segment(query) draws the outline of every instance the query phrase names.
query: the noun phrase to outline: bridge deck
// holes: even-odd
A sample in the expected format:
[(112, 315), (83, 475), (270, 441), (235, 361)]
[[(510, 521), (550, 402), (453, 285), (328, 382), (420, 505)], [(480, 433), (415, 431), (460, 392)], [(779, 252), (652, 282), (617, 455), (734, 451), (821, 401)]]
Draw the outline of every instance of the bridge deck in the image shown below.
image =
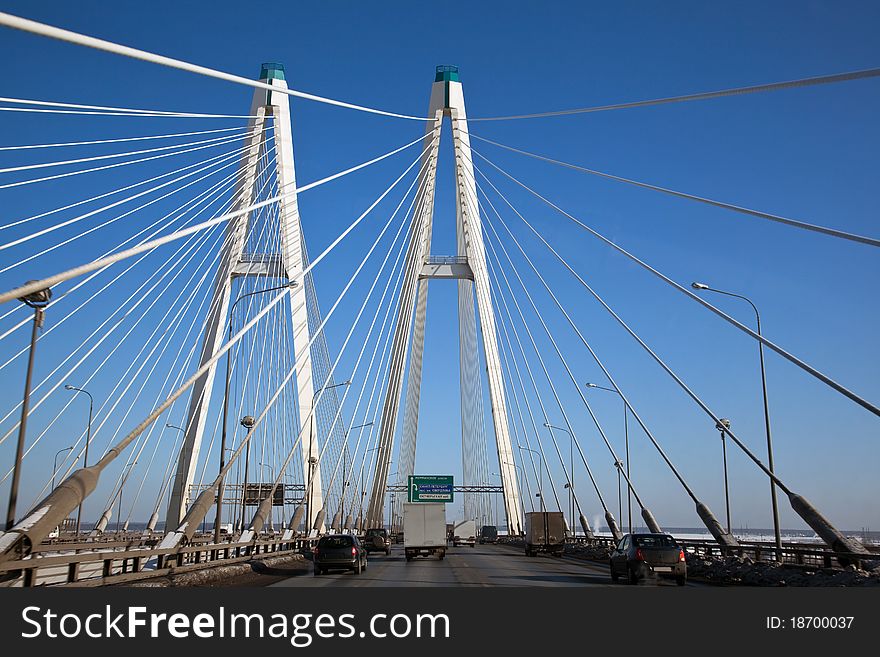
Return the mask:
[[(415, 559), (407, 564), (401, 545), (395, 545), (390, 556), (374, 553), (369, 559), (368, 569), (360, 575), (335, 571), (318, 577), (313, 576), (311, 566), (301, 575), (282, 579), (271, 585), (276, 586), (303, 587), (380, 587), (384, 586), (409, 587), (465, 586), (470, 587), (505, 586), (581, 587), (586, 586), (626, 586), (611, 583), (607, 567), (593, 562), (586, 562), (571, 558), (526, 557), (520, 549), (500, 544), (469, 547), (449, 548), (443, 561), (435, 557)], [(645, 581), (639, 586), (676, 586), (674, 581)], [(690, 582), (688, 586), (700, 586)]]

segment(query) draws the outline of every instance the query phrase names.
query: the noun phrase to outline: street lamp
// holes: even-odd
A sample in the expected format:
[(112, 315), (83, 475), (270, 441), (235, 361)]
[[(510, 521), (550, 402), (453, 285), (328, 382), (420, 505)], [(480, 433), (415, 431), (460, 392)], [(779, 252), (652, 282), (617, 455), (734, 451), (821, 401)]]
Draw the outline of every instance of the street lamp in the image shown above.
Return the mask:
[(312, 528), (311, 505), (311, 495), (310, 490), (313, 473), (313, 468), (318, 459), (313, 456), (309, 456), (308, 461), (308, 480), (304, 490), (306, 511), (306, 527), (307, 533), (310, 533)]
[[(241, 528), (244, 529), (246, 509), (248, 479), (249, 457), (251, 442), (249, 439), (246, 450), (245, 465), (243, 483), (241, 515)], [(248, 415), (241, 417), (240, 424), (249, 432), (256, 423), (255, 417)]]
[(601, 386), (595, 383), (588, 382), (584, 385), (588, 388), (597, 389), (612, 392), (620, 396), (623, 402), (624, 418), (625, 448), (626, 476), (628, 487), (628, 492), (627, 496), (628, 502), (628, 531), (632, 534), (632, 489), (630, 475), (630, 467), (631, 463), (628, 438), (628, 404), (618, 389)]
[(340, 511), (341, 521), (344, 526), (345, 522), (344, 504), (345, 502), (346, 490), (349, 485), (347, 478), (347, 466), (346, 459), (348, 435), (351, 431), (373, 425), (373, 421), (367, 423), (361, 424), (344, 431), (343, 452), (343, 469), (342, 494)]
[[(363, 475), (364, 475), (364, 467), (362, 467), (360, 473), (360, 481), (361, 497), (359, 507), (359, 527), (362, 532), (364, 528), (363, 525), (364, 521), (363, 514), (363, 508), (365, 497), (365, 491)], [(367, 455), (371, 452), (379, 450), (379, 446), (376, 447), (366, 450), (365, 449), (364, 459), (364, 463), (366, 463)], [(377, 467), (378, 465), (378, 454), (377, 456)]]
[(731, 424), (729, 420), (725, 418), (720, 418), (718, 423), (716, 423), (716, 427), (721, 434), (723, 458), (724, 480), (727, 528), (727, 533), (731, 535), (731, 525), (728, 484), (728, 475), (727, 464), (725, 435)]
[(51, 289), (47, 287), (19, 298), (24, 304), (34, 309), (34, 315), (28, 362), (16, 450), (9, 500), (5, 531), (11, 530), (15, 523), (15, 515), (20, 477), (29, 408), (30, 392), (36, 345), (39, 330), (43, 323), (44, 315), (44, 310), (49, 303), (52, 295)]
[(317, 458), (313, 455), (314, 447), (314, 412), (315, 402), (323, 391), (352, 384), (352, 380), (347, 380), (337, 384), (326, 385), (318, 389), (312, 397), (309, 421), (309, 444), (307, 453), (309, 461), (309, 479), (306, 485), (305, 494), (307, 499), (306, 504), (307, 527), (311, 527), (314, 521), (310, 513), (311, 504), (310, 504), (313, 493), (312, 488), (312, 481), (313, 465), (317, 462)]
[(618, 492), (619, 512), (619, 516), (623, 517), (622, 516), (622, 506), (621, 483), (621, 469), (625, 463), (621, 460), (617, 459), (614, 464), (615, 468), (617, 469), (618, 479)]
[[(500, 518), (498, 512), (498, 498), (497, 494), (493, 496), (494, 498), (494, 518), (496, 527), (500, 526)], [(498, 477), (502, 484), (502, 490), (503, 488), (503, 481), (500, 473), (488, 473), (492, 476)]]
[(120, 484), (119, 495), (119, 503), (117, 511), (117, 517), (116, 532), (119, 533), (121, 529), (121, 514), (123, 499), (123, 490), (128, 477), (129, 477), (133, 468), (137, 463), (139, 461), (136, 460), (124, 466), (128, 469), (127, 473), (123, 472), (123, 476)]
[[(273, 469), (271, 464), (260, 462), (259, 465), (263, 468), (267, 468), (270, 474), (269, 481), (271, 482), (269, 485), (269, 491), (271, 494), (272, 484), (274, 482)], [(273, 526), (272, 517), (274, 509), (273, 506), (270, 506), (269, 515), (269, 531), (272, 532), (273, 530)], [(260, 486), (260, 496), (262, 496), (262, 483)], [(281, 483), (282, 489), (282, 499), (283, 497), (283, 482)]]
[[(501, 459), (501, 465), (509, 465), (520, 471), (520, 480), (519, 486), (521, 491), (523, 483), (528, 487), (528, 482), (525, 473), (525, 468), (516, 464), (514, 460), (510, 462)], [(525, 513), (524, 501), (520, 500), (522, 514)], [(508, 522), (508, 532), (510, 533), (512, 530)], [(532, 508), (534, 508), (533, 503), (530, 503)], [(501, 477), (500, 473), (495, 473), (500, 477)], [(503, 479), (502, 484), (503, 486)]]
[[(88, 467), (88, 451), (90, 443), (93, 412), (93, 398), (91, 394), (84, 389), (69, 384), (65, 384), (65, 389), (72, 391), (76, 394), (80, 392), (86, 394), (89, 398), (89, 410), (86, 441), (85, 445), (83, 461), (83, 468)], [(82, 506), (82, 500), (78, 506), (76, 526), (76, 534), (78, 535), (80, 531), (80, 527)]]
[(541, 501), (541, 508), (542, 512), (546, 511), (544, 498), (543, 493), (543, 473), (545, 465), (544, 462), (543, 455), (539, 452), (523, 446), (517, 445), (520, 450), (528, 451), (539, 456), (541, 460), (542, 466), (540, 478), (538, 483), (539, 487), (539, 491), (536, 495)]
[(54, 492), (55, 486), (55, 480), (58, 466), (57, 465), (57, 460), (59, 455), (64, 452), (72, 450), (73, 448), (72, 446), (68, 446), (57, 451), (55, 456), (53, 469), (52, 484), (52, 489)]
[(573, 461), (573, 446), (574, 438), (572, 433), (568, 430), (545, 422), (544, 424), (547, 428), (560, 430), (566, 432), (570, 437), (570, 477), (564, 488), (568, 489), (569, 493), (569, 506), (571, 522), (570, 527), (574, 533), (575, 521), (574, 517), (575, 513), (574, 507), (575, 507), (573, 484), (574, 480)]
[[(395, 515), (394, 517), (395, 509), (395, 498), (397, 497), (397, 493), (392, 493), (390, 503), (390, 531), (392, 534), (396, 534), (394, 527)], [(387, 478), (390, 479), (398, 474), (398, 470), (392, 473), (389, 473)]]
[[(214, 540), (215, 544), (220, 542), (222, 510), (222, 502), (224, 490), (224, 477), (222, 473), (225, 466), (228, 406), (230, 383), (230, 359), (232, 350), (230, 346), (226, 353), (226, 360), (225, 383), (223, 402), (221, 440), (218, 474), (220, 478), (218, 485), (218, 491), (215, 517)], [(256, 290), (239, 296), (232, 304), (229, 313), (228, 337), (227, 342), (231, 342), (232, 337), (234, 310), (239, 301), (255, 295), (285, 289), (290, 289), (299, 285), (294, 280), (289, 283), (260, 290)]]
[[(759, 339), (759, 357), (762, 387), (764, 415), (768, 454), (768, 468), (771, 474), (775, 474), (768, 400), (764, 359), (763, 343)], [(782, 544), (775, 482), (771, 476), (770, 480), (771, 496), (777, 559), (782, 561)], [(760, 315), (755, 304), (745, 296), (712, 288), (703, 283), (693, 282), (692, 287), (697, 290), (703, 290), (737, 298), (746, 301), (755, 312), (758, 337), (762, 337)]]

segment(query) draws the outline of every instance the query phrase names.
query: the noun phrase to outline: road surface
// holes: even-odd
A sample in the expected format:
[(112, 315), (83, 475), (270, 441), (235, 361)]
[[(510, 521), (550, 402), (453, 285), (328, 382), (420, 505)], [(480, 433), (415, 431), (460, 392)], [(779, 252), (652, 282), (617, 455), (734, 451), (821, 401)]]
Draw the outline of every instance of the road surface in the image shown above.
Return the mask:
[[(315, 577), (311, 565), (301, 575), (274, 582), (270, 586), (305, 587), (343, 586), (362, 587), (378, 586), (409, 587), (460, 586), (546, 586), (550, 587), (569, 586), (627, 586), (611, 583), (607, 566), (594, 562), (583, 561), (572, 558), (559, 558), (546, 556), (526, 557), (520, 549), (504, 545), (478, 545), (474, 547), (450, 547), (442, 561), (435, 557), (418, 557), (407, 563), (401, 545), (395, 545), (390, 556), (380, 553), (372, 553), (369, 557), (367, 570), (359, 575), (336, 571)], [(647, 580), (639, 586), (677, 586), (673, 580)]]

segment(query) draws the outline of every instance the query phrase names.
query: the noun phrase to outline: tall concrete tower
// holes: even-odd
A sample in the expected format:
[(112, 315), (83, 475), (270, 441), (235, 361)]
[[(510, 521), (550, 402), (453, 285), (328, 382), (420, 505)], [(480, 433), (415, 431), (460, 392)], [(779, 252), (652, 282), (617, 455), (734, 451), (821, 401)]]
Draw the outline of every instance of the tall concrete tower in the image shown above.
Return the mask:
[[(377, 469), (372, 487), (367, 519), (368, 526), (380, 526), (383, 521), (384, 500), (395, 435), (408, 351), (411, 347), (402, 448), (408, 455), (404, 460), (409, 472), (398, 472), (400, 477), (411, 474), (418, 418), (428, 285), (430, 279), (450, 279), (458, 281), (462, 425), (462, 441), (474, 440), (475, 425), (472, 412), (476, 397), (482, 395), (477, 350), (475, 302), (485, 359), (494, 430), (508, 527), (511, 533), (519, 533), (522, 523), (520, 498), (508, 425), (508, 418), (495, 321), (473, 169), (463, 90), (456, 66), (438, 66), (431, 91), (426, 134), (434, 133), (432, 147), (425, 153), (419, 187), (421, 195), (417, 202), (416, 228), (408, 245), (405, 276), (402, 286), (379, 437)], [(450, 116), (455, 157), (457, 254), (453, 256), (434, 256), (430, 255), (436, 178), (436, 168), (441, 127), (445, 116)]]
[[(235, 192), (236, 210), (253, 205), (260, 158), (266, 147), (267, 133), (271, 127), (274, 138), (278, 188), (284, 196), (279, 200), (280, 258), (252, 258), (244, 251), (252, 218), (249, 212), (229, 222), (216, 278), (210, 312), (205, 323), (200, 365), (205, 363), (223, 344), (225, 337), (224, 328), (230, 308), (232, 281), (240, 276), (296, 279), (306, 266), (298, 207), (288, 95), (258, 88), (253, 95), (247, 134), (247, 146), (240, 164)], [(183, 443), (180, 452), (166, 516), (166, 531), (173, 531), (185, 515), (197, 465), (217, 368), (213, 366), (193, 385)], [(296, 374), (299, 418), (310, 418), (315, 392), (312, 377), (311, 355), (306, 347), (310, 339), (305, 283), (301, 278), (289, 291), (295, 354), (302, 354)], [(303, 472), (314, 480), (313, 485), (306, 481), (308, 518), (308, 528), (313, 527), (315, 517), (323, 506), (319, 467), (314, 466), (319, 454), (319, 437), (313, 422), (303, 430)], [(260, 82), (287, 90), (283, 65), (268, 62), (261, 67)]]

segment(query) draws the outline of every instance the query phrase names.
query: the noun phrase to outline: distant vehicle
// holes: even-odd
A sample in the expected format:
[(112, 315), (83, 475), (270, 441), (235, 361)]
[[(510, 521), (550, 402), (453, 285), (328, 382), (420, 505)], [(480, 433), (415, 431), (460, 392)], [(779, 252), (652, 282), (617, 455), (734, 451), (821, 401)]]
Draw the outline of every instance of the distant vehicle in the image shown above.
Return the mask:
[(546, 552), (560, 557), (563, 555), (566, 526), (565, 520), (562, 512), (544, 512), (530, 512), (525, 514), (525, 555), (534, 557), (540, 552)]
[(684, 551), (670, 534), (625, 534), (610, 555), (610, 573), (612, 581), (616, 582), (622, 576), (626, 576), (633, 585), (652, 574), (661, 577), (674, 578), (679, 586), (685, 586), (687, 579), (687, 570)]
[(384, 551), (386, 555), (390, 555), (391, 551), (391, 540), (388, 531), (384, 528), (371, 528), (366, 531), (362, 543), (367, 553), (378, 551)]
[(470, 547), (474, 547), (476, 543), (476, 520), (462, 520), (454, 523), (453, 532), (453, 546), (458, 547), (461, 545), (470, 545)]
[(314, 571), (316, 577), (331, 569), (351, 570), (357, 575), (367, 568), (367, 552), (355, 536), (346, 534), (332, 534), (321, 537), (313, 551)]
[(445, 504), (439, 503), (404, 503), (403, 508), (404, 542), (404, 549), (407, 562), (416, 556), (423, 555), (429, 556), (435, 554), (442, 560), (446, 551), (446, 527)]
[(453, 541), (453, 536), (454, 524), (452, 523), (447, 523), (446, 526), (446, 530), (447, 542), (450, 543)]
[(479, 539), (479, 544), (490, 543), (496, 543), (498, 539), (498, 535), (497, 526), (485, 525), (481, 529)]

